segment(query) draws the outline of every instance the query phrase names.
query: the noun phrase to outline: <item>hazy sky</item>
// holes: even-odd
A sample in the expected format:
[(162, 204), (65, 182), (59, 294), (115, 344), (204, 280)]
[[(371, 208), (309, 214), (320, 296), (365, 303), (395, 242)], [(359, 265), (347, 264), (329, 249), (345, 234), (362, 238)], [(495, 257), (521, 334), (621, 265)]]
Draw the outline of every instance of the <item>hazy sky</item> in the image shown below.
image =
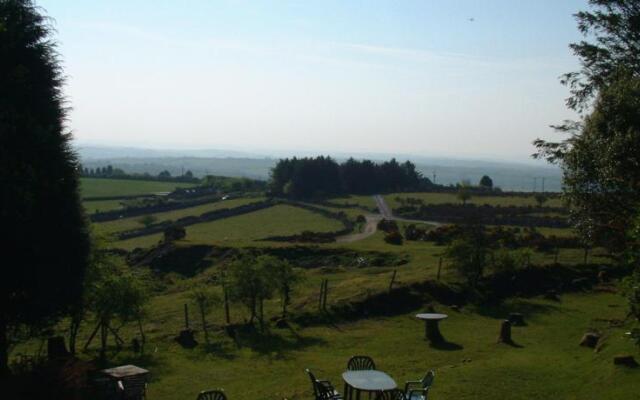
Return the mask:
[(374, 152), (493, 157), (512, 160), (523, 159), (533, 152), (531, 141), (537, 137), (558, 138), (547, 126), (573, 116), (563, 105), (568, 92), (558, 81), (560, 74), (577, 69), (577, 61), (566, 45), (580, 38), (572, 14), (586, 7), (586, 0), (526, 0), (316, 1), (164, 1), (154, 0), (100, 1), (52, 0), (38, 2), (55, 21), (68, 81), (66, 92), (73, 108), (69, 124), (79, 142), (177, 148), (290, 149), (351, 152)]

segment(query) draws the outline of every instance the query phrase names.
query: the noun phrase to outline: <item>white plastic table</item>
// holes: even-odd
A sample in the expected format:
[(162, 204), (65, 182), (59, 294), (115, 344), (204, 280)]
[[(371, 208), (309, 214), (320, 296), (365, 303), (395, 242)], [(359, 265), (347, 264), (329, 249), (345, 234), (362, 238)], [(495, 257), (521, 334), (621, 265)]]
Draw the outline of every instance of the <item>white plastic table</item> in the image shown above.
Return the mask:
[[(359, 400), (361, 391), (370, 393), (391, 390), (397, 388), (396, 382), (387, 373), (377, 370), (357, 370), (355, 371), (346, 371), (341, 375), (348, 388), (353, 388), (356, 392), (356, 399)], [(347, 390), (345, 394), (351, 396), (351, 390)]]
[(420, 319), (425, 321), (425, 335), (426, 339), (433, 343), (441, 343), (445, 341), (439, 329), (439, 322), (444, 319), (448, 318), (448, 315), (439, 313), (422, 313), (416, 315), (416, 318)]

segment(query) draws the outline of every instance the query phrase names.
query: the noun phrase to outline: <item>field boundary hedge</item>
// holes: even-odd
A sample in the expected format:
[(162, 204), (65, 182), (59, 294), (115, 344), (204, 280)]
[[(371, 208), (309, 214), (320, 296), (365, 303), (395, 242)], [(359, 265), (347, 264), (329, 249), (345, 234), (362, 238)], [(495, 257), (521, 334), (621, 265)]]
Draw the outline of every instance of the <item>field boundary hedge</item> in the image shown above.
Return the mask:
[[(213, 197), (208, 197), (194, 200), (172, 201), (168, 201), (165, 203), (135, 207), (130, 207), (120, 210), (113, 210), (91, 214), (89, 217), (92, 222), (105, 222), (117, 220), (123, 218), (128, 218), (150, 214), (178, 210), (221, 201), (221, 197), (217, 196)], [(140, 196), (143, 197), (154, 197), (152, 196)]]
[(513, 206), (502, 206), (444, 203), (446, 204), (433, 204), (417, 206), (403, 206), (393, 209), (394, 214), (403, 218), (451, 223), (460, 223), (472, 219), (486, 225), (499, 225), (530, 226), (556, 228), (566, 228), (570, 226), (567, 217), (531, 215), (549, 212), (567, 215), (567, 209), (559, 207)]
[(240, 215), (257, 211), (271, 207), (277, 204), (270, 200), (264, 200), (264, 201), (247, 204), (232, 208), (224, 208), (204, 213), (199, 216), (189, 216), (181, 218), (175, 221), (164, 221), (153, 225), (147, 228), (143, 228), (121, 232), (117, 236), (119, 240), (124, 240), (137, 237), (160, 233), (170, 226), (179, 226), (184, 227), (200, 223), (209, 222), (221, 219)]

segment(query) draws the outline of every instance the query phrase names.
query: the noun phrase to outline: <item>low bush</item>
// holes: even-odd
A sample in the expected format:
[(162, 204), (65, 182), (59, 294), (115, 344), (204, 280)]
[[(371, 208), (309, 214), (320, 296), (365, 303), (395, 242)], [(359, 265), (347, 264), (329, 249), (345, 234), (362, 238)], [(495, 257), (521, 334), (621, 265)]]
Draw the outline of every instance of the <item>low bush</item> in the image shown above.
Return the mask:
[(403, 243), (403, 238), (401, 234), (396, 230), (397, 231), (393, 231), (386, 234), (384, 239), (386, 243), (397, 245), (402, 245)]
[(395, 232), (399, 231), (397, 223), (395, 222), (396, 221), (383, 219), (378, 222), (377, 228), (387, 233)]

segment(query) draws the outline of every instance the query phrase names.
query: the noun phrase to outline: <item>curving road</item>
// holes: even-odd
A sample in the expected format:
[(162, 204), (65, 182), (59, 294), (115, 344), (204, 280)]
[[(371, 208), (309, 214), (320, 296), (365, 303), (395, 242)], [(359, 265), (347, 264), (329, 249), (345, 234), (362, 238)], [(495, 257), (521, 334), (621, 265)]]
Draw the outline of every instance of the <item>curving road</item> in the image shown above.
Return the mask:
[(391, 209), (381, 195), (374, 195), (373, 198), (378, 209), (379, 214), (371, 214), (365, 215), (366, 222), (362, 232), (349, 234), (336, 238), (336, 242), (341, 243), (349, 243), (364, 239), (376, 233), (378, 222), (382, 219), (401, 221), (405, 222), (424, 223), (437, 226), (441, 225), (440, 223), (428, 221), (406, 219), (394, 217)]

